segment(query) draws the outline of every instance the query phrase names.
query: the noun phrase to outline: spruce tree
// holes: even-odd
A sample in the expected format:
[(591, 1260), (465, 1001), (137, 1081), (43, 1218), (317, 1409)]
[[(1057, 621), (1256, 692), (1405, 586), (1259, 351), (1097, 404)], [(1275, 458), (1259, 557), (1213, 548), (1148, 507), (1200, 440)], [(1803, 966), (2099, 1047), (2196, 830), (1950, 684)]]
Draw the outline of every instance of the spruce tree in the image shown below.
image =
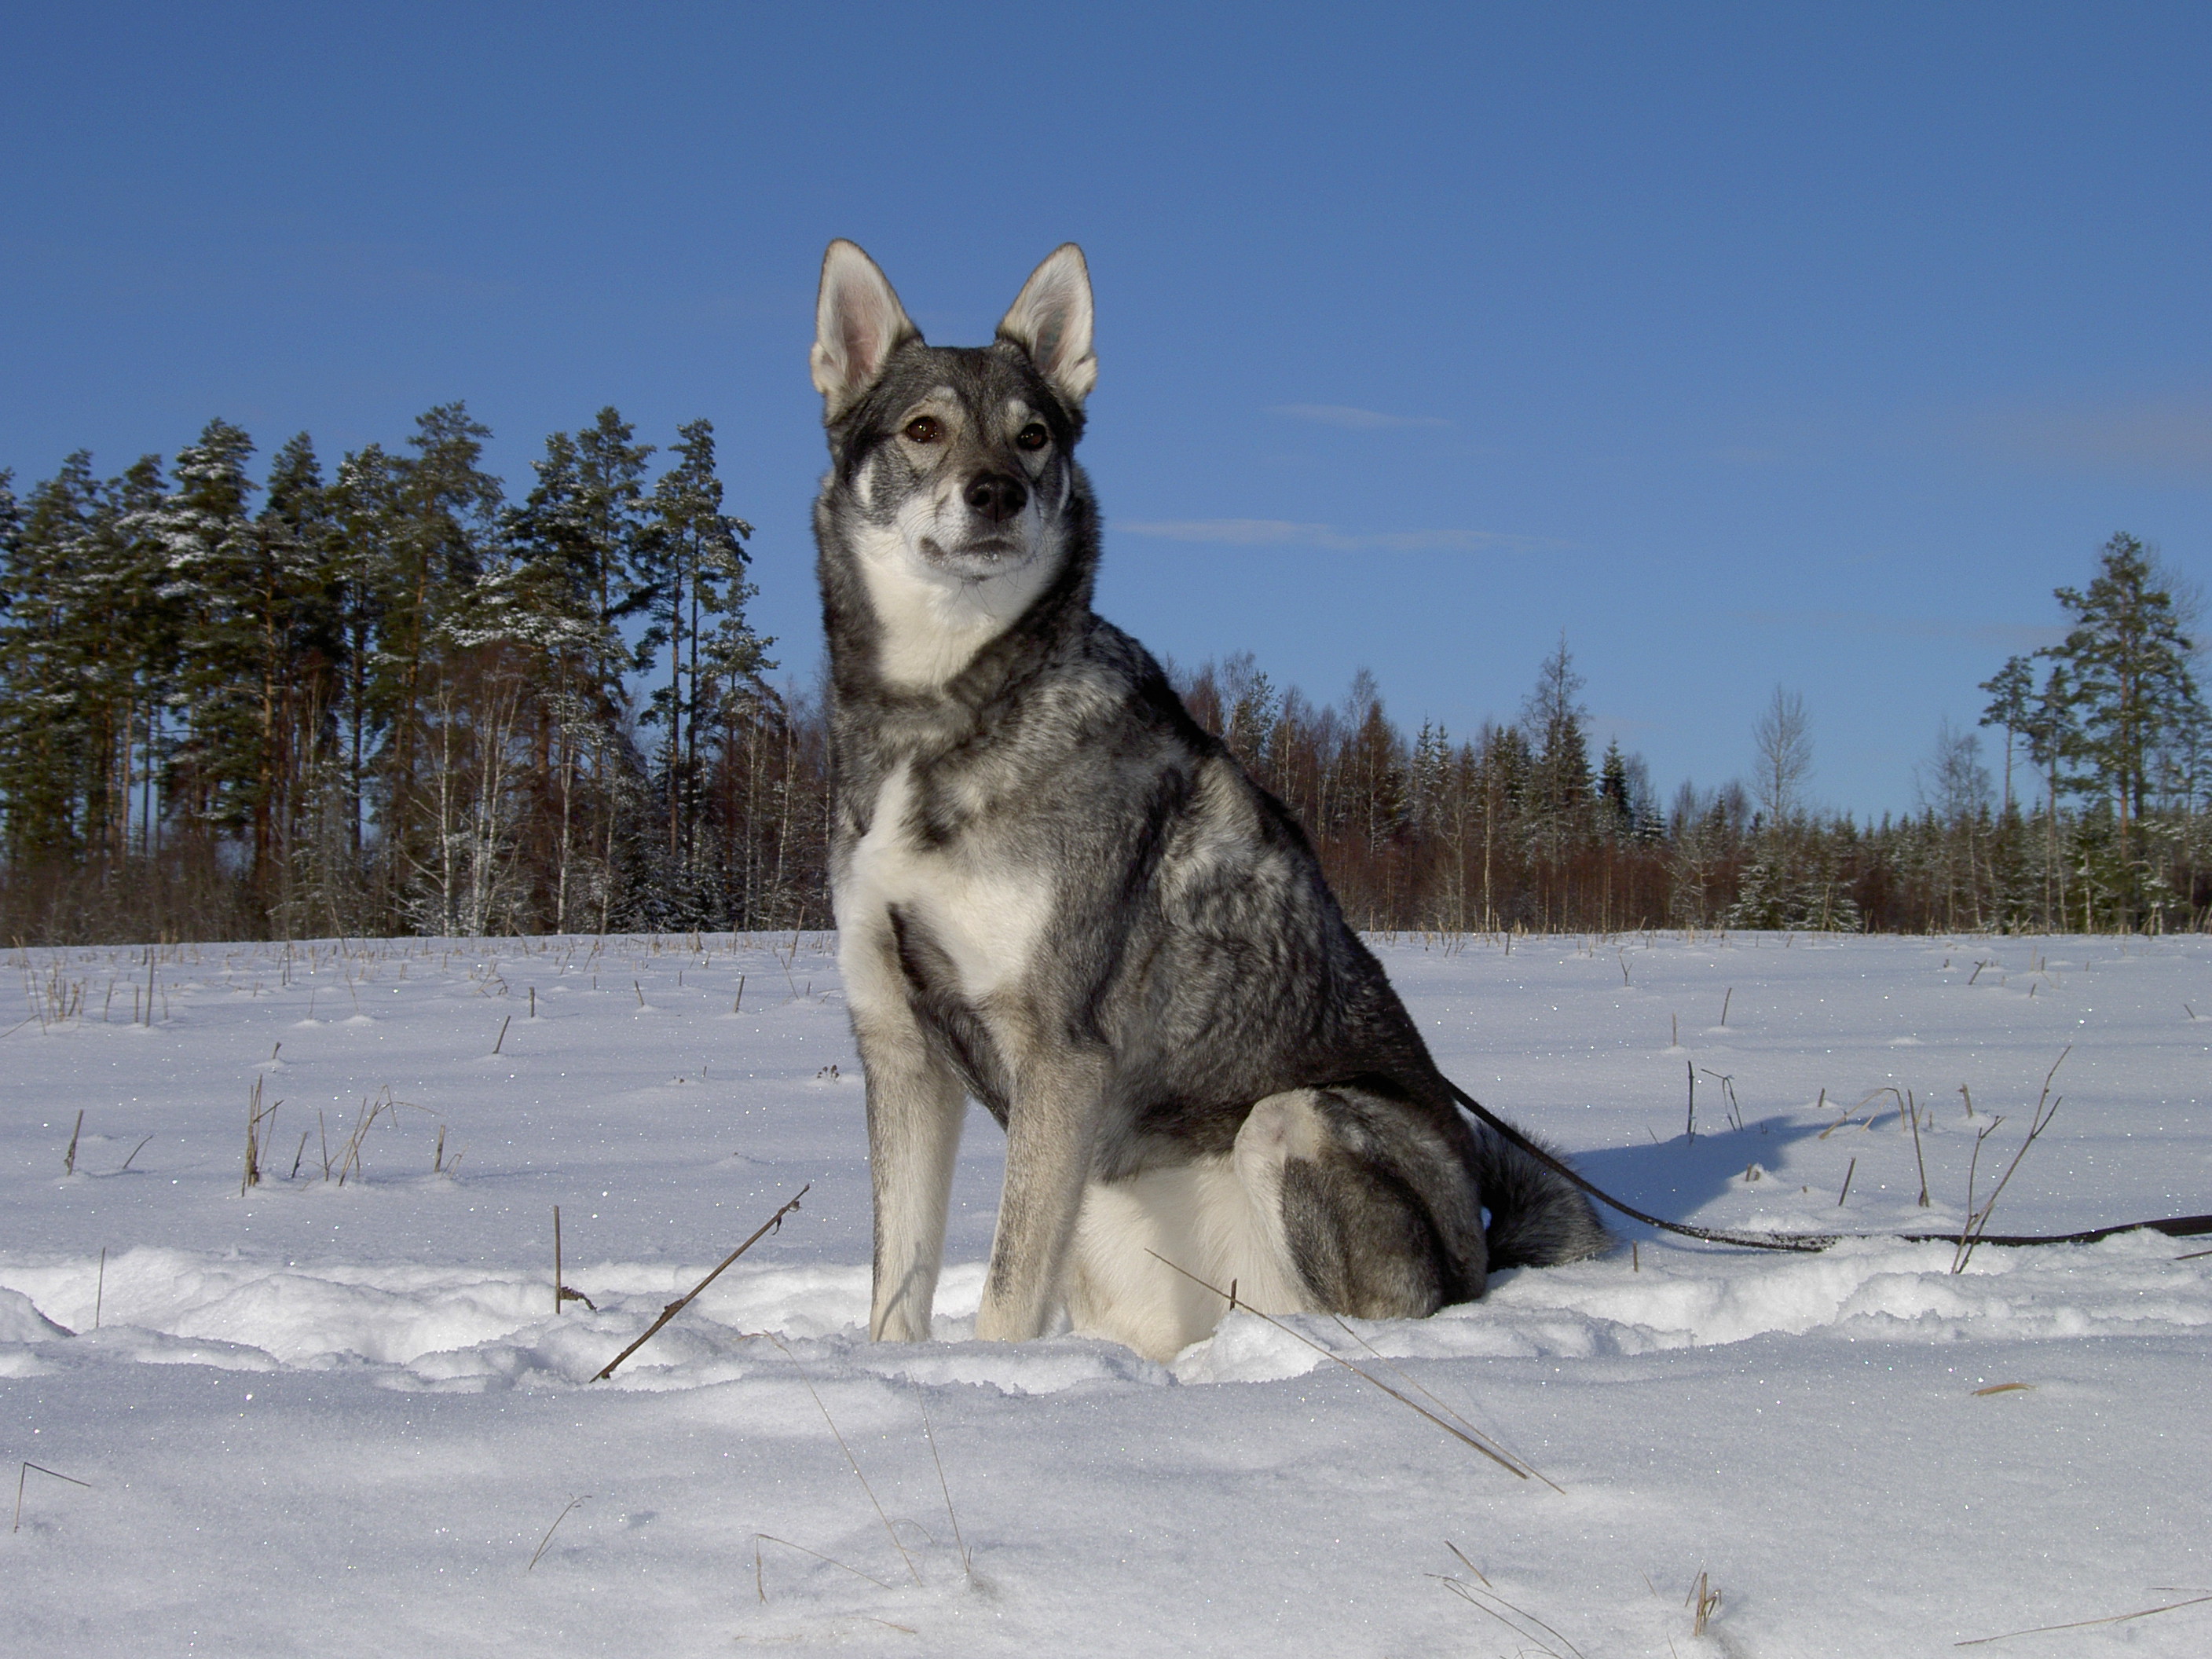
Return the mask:
[(1631, 840), (1637, 831), (1636, 807), (1632, 793), (1626, 759), (1615, 739), (1610, 740), (1602, 763), (1598, 791), (1606, 832), (1610, 839)]
[(1557, 646), (1540, 665), (1537, 684), (1524, 702), (1522, 721), (1534, 752), (1529, 803), (1540, 849), (1547, 859), (1556, 860), (1587, 834), (1592, 791), (1585, 727), (1588, 714), (1577, 698), (1585, 681), (1575, 670), (1563, 631)]

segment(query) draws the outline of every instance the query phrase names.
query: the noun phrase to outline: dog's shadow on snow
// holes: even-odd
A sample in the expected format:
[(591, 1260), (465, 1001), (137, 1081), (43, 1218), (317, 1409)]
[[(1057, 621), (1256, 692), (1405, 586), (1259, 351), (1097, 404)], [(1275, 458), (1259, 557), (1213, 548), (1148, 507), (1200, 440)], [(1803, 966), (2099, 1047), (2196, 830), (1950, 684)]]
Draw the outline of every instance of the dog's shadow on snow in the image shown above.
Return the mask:
[[(1571, 1160), (1577, 1171), (1600, 1188), (1644, 1212), (1670, 1220), (1684, 1219), (1733, 1188), (1746, 1188), (1754, 1193), (1769, 1185), (1780, 1191), (1795, 1183), (1789, 1170), (1789, 1148), (1819, 1135), (1828, 1125), (1774, 1116), (1717, 1132), (1701, 1132), (1692, 1138), (1678, 1135), (1664, 1142), (1578, 1152)], [(1644, 1235), (1646, 1226), (1601, 1206), (1607, 1226), (1625, 1237)], [(1757, 1182), (1746, 1182), (1746, 1174), (1755, 1164), (1763, 1171)]]

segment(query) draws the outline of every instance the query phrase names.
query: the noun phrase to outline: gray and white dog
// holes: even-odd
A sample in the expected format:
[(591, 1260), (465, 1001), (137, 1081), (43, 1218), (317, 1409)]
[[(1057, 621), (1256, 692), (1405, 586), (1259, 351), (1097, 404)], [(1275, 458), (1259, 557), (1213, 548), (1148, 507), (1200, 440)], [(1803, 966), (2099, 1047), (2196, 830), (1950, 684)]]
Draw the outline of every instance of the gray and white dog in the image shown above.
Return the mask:
[(1227, 1304), (1176, 1267), (1264, 1310), (1414, 1317), (1481, 1295), (1490, 1267), (1582, 1259), (1609, 1243), (1585, 1199), (1559, 1175), (1465, 1119), (1380, 966), (1345, 922), (1300, 827), (1188, 714), (1150, 655), (1091, 609), (1100, 530), (1092, 492), (1073, 453), (1096, 377), (1090, 277), (1079, 247), (1061, 246), (1033, 272), (987, 348), (928, 347), (878, 267), (855, 245), (838, 240), (824, 257), (811, 361), (833, 457), (814, 519), (830, 665), (835, 795), (832, 877), (842, 963), (864, 1071), (874, 1203), (873, 1337), (927, 1337), (966, 1097), (980, 1100), (1007, 1132), (1006, 1175), (976, 1335), (1029, 1340), (1061, 1318), (1161, 1358), (1211, 1332)]

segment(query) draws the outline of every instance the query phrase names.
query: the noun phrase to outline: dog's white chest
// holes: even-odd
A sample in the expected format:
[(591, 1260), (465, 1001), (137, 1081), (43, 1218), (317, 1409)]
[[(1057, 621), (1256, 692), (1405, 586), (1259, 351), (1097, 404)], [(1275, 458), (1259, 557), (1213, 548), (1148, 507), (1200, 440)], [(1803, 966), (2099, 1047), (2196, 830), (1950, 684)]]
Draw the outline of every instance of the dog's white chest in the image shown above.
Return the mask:
[(882, 784), (866, 834), (854, 848), (835, 896), (838, 922), (845, 940), (855, 943), (889, 925), (889, 913), (895, 906), (921, 927), (952, 963), (963, 996), (979, 1001), (1019, 979), (1027, 965), (1048, 914), (1049, 886), (1036, 872), (1009, 862), (985, 839), (958, 837), (941, 847), (925, 846), (913, 835), (908, 819), (913, 789), (909, 769), (903, 762)]

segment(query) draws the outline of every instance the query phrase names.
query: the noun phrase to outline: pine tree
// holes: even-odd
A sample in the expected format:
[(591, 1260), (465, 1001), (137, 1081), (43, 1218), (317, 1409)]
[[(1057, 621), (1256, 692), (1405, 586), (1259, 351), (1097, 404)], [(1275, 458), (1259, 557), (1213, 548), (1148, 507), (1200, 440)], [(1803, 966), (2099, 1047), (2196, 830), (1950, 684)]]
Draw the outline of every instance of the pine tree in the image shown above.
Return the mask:
[(94, 732), (86, 803), (88, 846), (112, 868), (129, 857), (133, 782), (139, 787), (139, 848), (142, 857), (157, 844), (156, 781), (171, 751), (169, 726), (176, 715), (183, 608), (167, 593), (168, 574), (161, 550), (148, 531), (168, 495), (160, 459), (149, 454), (103, 486), (72, 586), (70, 604), (88, 641), (89, 663), (80, 690)]
[(661, 760), (668, 854), (690, 865), (696, 844), (702, 780), (701, 738), (722, 699), (746, 697), (771, 664), (763, 654), (770, 641), (753, 634), (744, 610), (754, 590), (744, 579), (751, 525), (722, 513), (723, 486), (717, 474), (712, 423), (702, 419), (680, 427), (674, 453), (679, 459), (658, 481), (652, 497), (653, 520), (642, 543), (649, 625), (641, 642), (640, 667), (647, 669), (660, 648), (668, 652), (667, 684), (653, 691), (644, 719), (665, 726)]
[(259, 768), (255, 789), (252, 847), (256, 887), (265, 903), (276, 903), (276, 890), (302, 873), (293, 851), (301, 833), (313, 831), (330, 805), (345, 656), (343, 589), (332, 499), (309, 435), (302, 432), (287, 442), (273, 460), (266, 483), (266, 503), (256, 520), (255, 609), (258, 631)]
[(80, 851), (76, 787), (85, 757), (86, 735), (77, 685), (83, 653), (70, 603), (71, 578), (90, 539), (100, 491), (86, 451), (68, 455), (54, 477), (34, 486), (6, 547), (8, 567), (0, 582), (9, 603), (0, 620), (0, 678), (6, 688), (5, 725), (0, 727), (0, 788), (7, 805), (5, 838), (9, 861), (17, 866), (76, 858)]
[(1980, 684), (1979, 689), (1990, 694), (1990, 700), (1979, 720), (1980, 725), (1999, 726), (2006, 732), (2002, 772), (2002, 802), (2006, 811), (2013, 809), (2012, 764), (2017, 738), (2027, 730), (2034, 690), (2033, 670), (2028, 658), (2017, 655), (2009, 658), (1996, 675)]
[(2072, 623), (2066, 640), (2042, 652), (2066, 671), (2067, 709), (2072, 729), (2065, 756), (2084, 768), (2072, 787), (2110, 804), (2115, 816), (2114, 882), (2126, 924), (2134, 926), (2142, 915), (2141, 852), (2136, 830), (2149, 811), (2152, 785), (2161, 751), (2207, 717), (2189, 665), (2196, 645), (2185, 633), (2172, 593), (2149, 552), (2132, 535), (2114, 535), (2100, 550), (2098, 573), (2085, 592), (2062, 586), (2054, 593)]
[(172, 488), (158, 504), (135, 516), (134, 529), (161, 562), (159, 596), (175, 608), (179, 649), (178, 689), (186, 730), (168, 762), (168, 793), (194, 836), (204, 838), (251, 823), (260, 769), (259, 674), (262, 629), (257, 614), (258, 546), (247, 507), (255, 488), (246, 470), (254, 446), (243, 430), (219, 419), (209, 422), (197, 442), (179, 451), (172, 469)]
[(602, 409), (590, 428), (549, 436), (534, 487), (505, 522), (509, 546), (528, 570), (534, 592), (566, 593), (561, 609), (582, 621), (588, 643), (568, 663), (571, 677), (549, 691), (562, 808), (554, 903), (557, 927), (574, 927), (577, 899), (594, 899), (594, 925), (604, 928), (612, 920), (622, 880), (623, 854), (631, 845), (644, 774), (625, 729), (629, 702), (623, 677), (634, 660), (620, 624), (648, 605), (654, 589), (651, 528), (643, 509), (643, 481), (653, 447), (635, 442), (633, 428), (611, 406)]
[(481, 466), (483, 442), (491, 434), (458, 402), (426, 410), (408, 441), (413, 455), (386, 461), (386, 487), (373, 529), (382, 557), (369, 567), (377, 580), (377, 645), (365, 686), (371, 714), (388, 732), (378, 763), (386, 898), (397, 902), (404, 886), (432, 866), (425, 839), (435, 833), (435, 812), (421, 799), (436, 759), (427, 741), (437, 715), (431, 701), (440, 666), (434, 654), (441, 630), (499, 553), (502, 486)]
[(331, 555), (324, 568), (323, 585), (339, 651), (337, 676), (342, 716), (343, 815), (351, 885), (363, 874), (369, 779), (374, 754), (388, 720), (388, 710), (374, 693), (378, 679), (378, 657), (390, 587), (391, 543), (401, 516), (399, 465), (380, 445), (373, 443), (343, 458), (326, 501), (332, 526)]

